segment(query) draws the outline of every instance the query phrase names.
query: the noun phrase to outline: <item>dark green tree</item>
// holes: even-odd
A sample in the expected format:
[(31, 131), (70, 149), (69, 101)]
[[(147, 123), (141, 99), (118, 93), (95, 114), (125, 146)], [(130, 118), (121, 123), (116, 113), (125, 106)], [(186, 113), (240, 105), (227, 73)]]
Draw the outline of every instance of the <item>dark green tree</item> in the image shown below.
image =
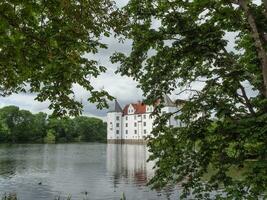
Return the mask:
[(14, 128), (12, 130), (12, 134), (16, 139), (15, 143), (16, 142), (24, 142), (33, 141), (34, 135), (34, 115), (29, 111), (23, 110), (19, 110), (18, 115), (17, 121)]
[(53, 130), (53, 131), (55, 134), (56, 142), (69, 142), (73, 140), (76, 134), (74, 125), (73, 120), (67, 117), (63, 117), (65, 118), (51, 118), (48, 123), (48, 130)]
[[(132, 51), (127, 55), (116, 53), (112, 58), (112, 62), (120, 62), (119, 73), (132, 77), (138, 81), (147, 98), (147, 102), (152, 104), (166, 94), (176, 91), (179, 95), (185, 92), (189, 92), (189, 98), (182, 108), (182, 114), (178, 117), (184, 122), (185, 126), (180, 128), (173, 128), (164, 126), (171, 114), (165, 115), (160, 115), (161, 103), (157, 106), (154, 113), (157, 118), (153, 132), (155, 139), (150, 139), (149, 146), (152, 153), (150, 159), (156, 161), (156, 174), (150, 183), (155, 187), (163, 187), (169, 184), (183, 183), (183, 198), (192, 192), (195, 199), (209, 199), (209, 192), (221, 189), (227, 199), (256, 199), (266, 197), (267, 185), (267, 164), (266, 160), (267, 150), (267, 58), (266, 50), (267, 46), (267, 1), (262, 1), (256, 4), (249, 0), (194, 0), (190, 1), (180, 0), (175, 1), (147, 0), (131, 0), (123, 10), (129, 19), (124, 33), (127, 38), (132, 40)], [(233, 168), (244, 172), (241, 179), (234, 179), (229, 172)], [(235, 33), (237, 37), (232, 37), (235, 49), (229, 49), (228, 32)], [(212, 169), (213, 173), (205, 182), (203, 177)], [(254, 91), (254, 95), (249, 95), (249, 88)], [(193, 88), (197, 84), (201, 84), (197, 89)], [(223, 198), (218, 194), (217, 199)]]
[(34, 135), (33, 136), (32, 140), (38, 142), (42, 142), (44, 137), (46, 136), (47, 130), (47, 114), (42, 112), (38, 113), (34, 115), (33, 130)]
[(102, 120), (95, 118), (91, 118), (83, 116), (79, 116), (81, 117), (76, 117), (74, 120), (75, 129), (76, 131), (80, 136), (80, 140), (83, 141), (91, 142), (100, 141), (106, 141), (106, 126), (103, 122)]
[(76, 115), (81, 113), (82, 105), (80, 101), (76, 99), (73, 90), (73, 84), (78, 84), (90, 92), (90, 101), (97, 104), (98, 108), (107, 107), (106, 98), (111, 99), (111, 97), (105, 90), (99, 91), (94, 89), (91, 83), (91, 78), (97, 76), (106, 70), (105, 66), (100, 66), (96, 60), (89, 59), (90, 55), (95, 54), (102, 48), (108, 47), (100, 41), (102, 36), (109, 36), (112, 28), (116, 33), (119, 29), (119, 25), (114, 28), (118, 12), (114, 6), (114, 2), (107, 0), (84, 0), (80, 1), (62, 0), (55, 0), (51, 1), (41, 0), (31, 1), (33, 0), (5, 0), (0, 2), (0, 95), (3, 96), (18, 92), (31, 92), (37, 95), (36, 99), (39, 101), (49, 100), (51, 103), (49, 107), (58, 115), (67, 114)]

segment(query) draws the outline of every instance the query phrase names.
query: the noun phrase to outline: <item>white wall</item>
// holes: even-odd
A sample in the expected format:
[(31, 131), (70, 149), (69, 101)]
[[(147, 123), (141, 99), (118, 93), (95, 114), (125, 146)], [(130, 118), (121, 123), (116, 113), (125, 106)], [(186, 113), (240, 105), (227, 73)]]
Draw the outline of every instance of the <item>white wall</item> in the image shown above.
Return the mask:
[(146, 113), (144, 114), (132, 114), (124, 116), (123, 117), (122, 130), (123, 134), (122, 135), (122, 139), (142, 139), (147, 136), (149, 135), (152, 130), (153, 127), (152, 126), (154, 120), (151, 118), (150, 113)]
[[(109, 112), (107, 116), (107, 129), (108, 127), (107, 135), (107, 139), (142, 139), (150, 135), (153, 128), (153, 124), (155, 117), (151, 117), (152, 108), (154, 107), (149, 106), (147, 110), (146, 109), (147, 113), (143, 114), (130, 114), (123, 116), (122, 117), (122, 113), (113, 112)], [(168, 125), (169, 125), (176, 127), (182, 126), (181, 125), (180, 121), (175, 119), (175, 116), (179, 115), (181, 113), (177, 113), (171, 117), (168, 123)], [(162, 109), (162, 113), (167, 113), (174, 112), (178, 111), (178, 108), (174, 107), (165, 107)], [(132, 112), (133, 107), (130, 104), (129, 108)], [(117, 126), (118, 123), (118, 128)]]
[[(114, 112), (108, 112), (107, 117), (107, 139), (121, 139), (122, 137), (122, 113)], [(118, 123), (118, 128), (117, 126)]]
[[(137, 134), (135, 134), (135, 130), (137, 130), (137, 125), (135, 128), (135, 123), (137, 123), (137, 120), (136, 115), (132, 114), (128, 115), (123, 116), (123, 139), (137, 139)], [(126, 126), (127, 123), (127, 128)]]

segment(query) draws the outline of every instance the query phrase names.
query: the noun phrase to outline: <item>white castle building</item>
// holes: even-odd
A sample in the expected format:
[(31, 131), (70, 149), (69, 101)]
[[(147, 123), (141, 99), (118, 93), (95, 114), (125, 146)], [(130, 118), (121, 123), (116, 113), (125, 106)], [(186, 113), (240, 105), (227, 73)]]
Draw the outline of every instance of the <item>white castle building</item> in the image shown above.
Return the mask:
[[(153, 111), (154, 107), (150, 105), (146, 105), (142, 102), (133, 103), (126, 105), (123, 110), (116, 99), (115, 102), (111, 109), (107, 114), (107, 138), (108, 142), (113, 143), (136, 143), (143, 142), (146, 137), (150, 135), (153, 127), (154, 117), (150, 115)], [(176, 104), (169, 98), (166, 94), (164, 97), (164, 106), (162, 109), (162, 113), (171, 113), (176, 112), (169, 120), (168, 125), (176, 127), (182, 125), (180, 121), (175, 119), (175, 115), (176, 116), (180, 114), (178, 111), (182, 105), (183, 100), (178, 100), (178, 104)]]

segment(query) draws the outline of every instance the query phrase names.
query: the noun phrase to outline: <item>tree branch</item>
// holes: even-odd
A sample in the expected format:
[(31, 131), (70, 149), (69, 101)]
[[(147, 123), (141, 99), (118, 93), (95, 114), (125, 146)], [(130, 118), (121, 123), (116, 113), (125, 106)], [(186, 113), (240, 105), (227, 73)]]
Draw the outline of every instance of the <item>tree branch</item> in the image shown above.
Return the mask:
[[(254, 17), (251, 12), (247, 2), (246, 0), (238, 0), (238, 3), (244, 12), (247, 18), (247, 21), (250, 27), (253, 39), (254, 39), (254, 44), (257, 50), (258, 58), (259, 58), (261, 62), (261, 66), (263, 79), (264, 85), (263, 84), (264, 95), (266, 99), (267, 97), (267, 55), (264, 48), (263, 42), (261, 41), (259, 32)], [(267, 6), (266, 2), (267, 0), (264, 0), (264, 4)], [(235, 0), (236, 3), (237, 0)]]
[(240, 88), (242, 93), (242, 97), (244, 98), (245, 102), (245, 104), (249, 110), (252, 115), (255, 115), (256, 114), (254, 110), (252, 105), (251, 104), (249, 99), (247, 95), (244, 87), (240, 84)]

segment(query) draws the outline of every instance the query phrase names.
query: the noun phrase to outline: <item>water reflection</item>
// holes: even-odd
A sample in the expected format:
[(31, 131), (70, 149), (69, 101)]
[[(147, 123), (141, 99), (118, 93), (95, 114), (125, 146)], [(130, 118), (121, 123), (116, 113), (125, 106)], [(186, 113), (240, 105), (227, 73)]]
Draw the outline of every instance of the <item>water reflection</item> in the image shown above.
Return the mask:
[(148, 152), (145, 146), (141, 145), (137, 145), (123, 144), (124, 145), (116, 144), (107, 144), (107, 171), (113, 174), (114, 184), (118, 183), (123, 179), (130, 181), (134, 183), (139, 186), (143, 186), (147, 183), (149, 178), (153, 176), (153, 169), (152, 171), (153, 163), (151, 162), (147, 163), (148, 156)]
[[(137, 186), (137, 188), (146, 192), (154, 195), (154, 198), (161, 199), (170, 199), (175, 196), (177, 197), (178, 193), (174, 195), (175, 191), (175, 188), (171, 186), (161, 191), (151, 191), (147, 184), (154, 174), (153, 168), (154, 164), (153, 162), (146, 162), (149, 157), (149, 153), (147, 147), (144, 145), (120, 144), (107, 144), (107, 172), (113, 174), (111, 178), (113, 181), (115, 191), (119, 184), (131, 184)], [(150, 198), (149, 195), (145, 198)]]
[(34, 200), (38, 199), (51, 200), (58, 196), (65, 197), (72, 195), (72, 200), (89, 199), (111, 199), (118, 200), (125, 192), (127, 200), (150, 199), (177, 199), (178, 196), (172, 188), (162, 191), (152, 191), (146, 185), (148, 181), (153, 175), (153, 163), (146, 163), (149, 154), (145, 146), (141, 145), (93, 144), (88, 143), (86, 144), (60, 144), (42, 145), (38, 144), (32, 145), (18, 145), (6, 146), (0, 145), (0, 195), (6, 192), (16, 192), (21, 200)]

